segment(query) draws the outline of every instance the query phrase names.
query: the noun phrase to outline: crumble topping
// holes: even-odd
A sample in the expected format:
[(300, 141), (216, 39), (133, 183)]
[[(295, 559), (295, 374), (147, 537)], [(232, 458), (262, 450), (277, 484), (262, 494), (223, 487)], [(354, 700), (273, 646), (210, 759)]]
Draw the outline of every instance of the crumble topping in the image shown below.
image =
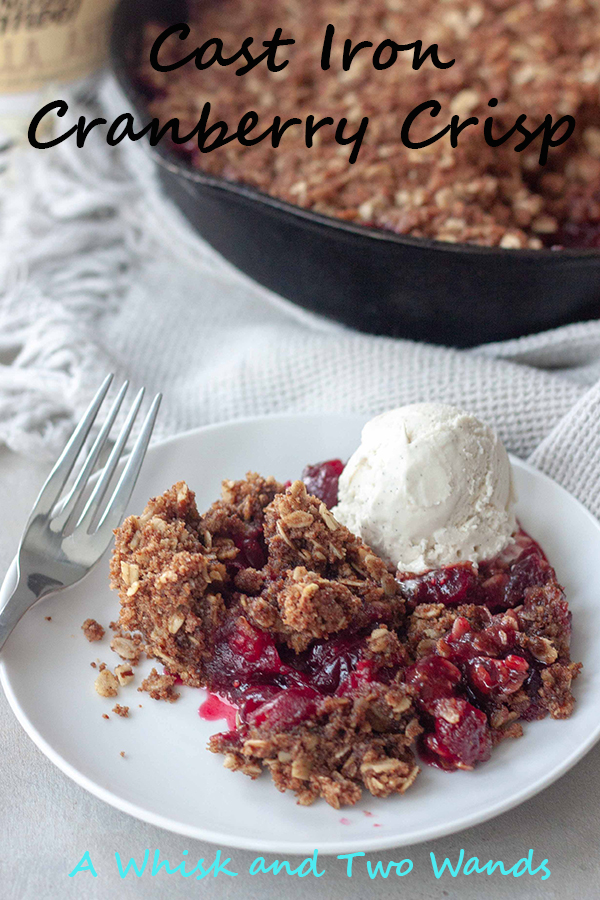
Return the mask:
[(293, 650), (305, 650), (312, 640), (327, 637), (350, 626), (357, 627), (367, 625), (378, 607), (397, 622), (405, 610), (402, 601), (398, 599), (396, 582), (383, 563), (364, 543), (336, 520), (323, 502), (309, 495), (303, 482), (295, 481), (288, 490), (277, 495), (265, 510), (263, 531), (268, 553), (269, 581), (261, 585), (262, 589), (257, 599), (242, 598), (242, 604), (252, 621), (280, 635)]
[(127, 718), (129, 715), (129, 707), (120, 705), (121, 704), (116, 704), (112, 711), (116, 714), (121, 717)]
[(154, 667), (149, 676), (142, 681), (141, 685), (138, 689), (139, 692), (148, 692), (153, 700), (166, 700), (169, 702), (174, 702), (178, 699), (180, 695), (174, 688), (175, 682), (175, 678), (171, 675), (167, 673), (160, 675)]
[[(184, 483), (180, 482), (162, 496), (150, 501), (141, 517), (129, 517), (119, 531), (119, 541), (111, 566), (112, 583), (123, 593), (119, 624), (126, 632), (139, 632), (152, 642), (152, 654), (176, 673), (183, 666), (177, 661), (200, 657), (208, 653), (207, 642), (212, 631), (224, 615), (224, 607), (220, 591), (226, 576), (225, 566), (218, 557), (223, 545), (216, 539), (214, 547), (206, 544), (209, 540), (203, 536), (194, 496)], [(200, 678), (192, 676), (190, 682), (200, 686)]]
[(87, 618), (81, 626), (85, 636), (89, 642), (94, 642), (99, 641), (104, 637), (105, 631), (103, 627), (95, 620), (91, 618)]
[(95, 680), (94, 685), (97, 693), (103, 697), (113, 697), (118, 694), (119, 682), (113, 673), (107, 668), (103, 668), (100, 672)]
[(354, 697), (328, 697), (320, 701), (312, 717), (305, 723), (287, 731), (274, 733), (268, 725), (251, 727), (242, 740), (233, 732), (213, 736), (209, 742), (209, 750), (225, 754), (224, 766), (232, 770), (239, 770), (253, 778), (259, 775), (263, 766), (269, 770), (276, 786), (280, 791), (293, 790), (301, 805), (310, 805), (319, 795), (335, 808), (355, 803), (361, 797), (361, 784), (375, 796), (386, 797), (393, 793), (404, 793), (414, 781), (419, 771), (411, 747), (422, 728), (412, 713), (412, 701), (404, 686), (387, 687), (374, 683), (365, 687)]
[(138, 634), (130, 637), (125, 637), (121, 634), (117, 634), (110, 640), (110, 648), (123, 659), (129, 661), (129, 668), (138, 664), (141, 657), (142, 650), (141, 645), (141, 639)]
[(134, 677), (132, 666), (127, 664), (121, 664), (116, 666), (114, 674), (117, 678), (120, 685), (124, 686), (132, 681)]

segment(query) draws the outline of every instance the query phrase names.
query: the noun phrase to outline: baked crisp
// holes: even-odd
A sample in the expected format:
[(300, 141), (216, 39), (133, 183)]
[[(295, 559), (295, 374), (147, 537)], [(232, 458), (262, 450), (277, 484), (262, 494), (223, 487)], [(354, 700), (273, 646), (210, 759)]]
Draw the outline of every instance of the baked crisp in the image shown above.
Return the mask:
[[(305, 806), (320, 796), (335, 807), (356, 803), (365, 789), (378, 798), (406, 792), (419, 773), (416, 751), (422, 760), (445, 769), (470, 769), (489, 758), (495, 743), (522, 735), (521, 722), (544, 717), (565, 718), (574, 710), (571, 684), (581, 666), (570, 659), (570, 611), (553, 569), (537, 544), (521, 531), (511, 551), (477, 567), (467, 562), (418, 575), (394, 578), (382, 560), (335, 518), (326, 504), (298, 480), (287, 487), (249, 472), (245, 480), (223, 483), (223, 497), (201, 516), (192, 492), (183, 481), (150, 502), (140, 517), (131, 516), (116, 533), (111, 580), (121, 597), (120, 636), (165, 665), (163, 675), (154, 668), (139, 688), (155, 699), (177, 699), (176, 682), (206, 687), (237, 707), (236, 727), (209, 740), (209, 749), (224, 756), (224, 766), (255, 778), (267, 768), (278, 790), (291, 790)], [(330, 485), (323, 485), (323, 496), (335, 497)]]
[[(600, 10), (595, 0), (499, 0), (493, 3), (482, 0), (372, 0), (289, 0), (285, 3), (268, 0), (215, 0), (190, 3), (191, 34), (184, 43), (175, 35), (159, 51), (162, 64), (175, 63), (209, 39), (219, 37), (224, 41), (224, 56), (233, 56), (248, 35), (259, 45), (279, 28), (296, 43), (279, 51), (278, 60), (289, 59), (288, 67), (270, 73), (264, 62), (240, 78), (234, 72), (243, 63), (197, 69), (192, 61), (171, 72), (156, 72), (149, 64), (149, 50), (165, 25), (148, 26), (138, 78), (152, 112), (163, 124), (176, 115), (185, 135), (197, 125), (204, 102), (212, 104), (210, 122), (225, 121), (234, 133), (243, 114), (254, 109), (261, 119), (251, 138), (265, 131), (277, 116), (285, 120), (332, 117), (334, 124), (321, 127), (307, 149), (303, 124), (289, 126), (275, 149), (269, 139), (244, 147), (236, 139), (210, 152), (201, 153), (193, 141), (173, 148), (201, 170), (247, 184), (291, 203), (352, 222), (367, 224), (414, 236), (511, 248), (538, 248), (544, 245), (599, 246), (600, 214), (597, 187), (600, 177)], [(575, 116), (576, 130), (566, 142), (551, 151), (547, 165), (539, 165), (540, 136), (521, 152), (514, 151), (523, 136), (515, 132), (500, 146), (490, 147), (483, 137), (483, 122), (492, 115), (495, 140), (507, 133), (524, 113), (528, 130), (535, 131), (549, 115), (555, 124), (563, 115)], [(457, 115), (461, 124), (475, 115), (480, 123), (463, 128), (453, 149), (448, 135), (424, 148), (410, 150), (401, 141), (401, 124), (418, 104), (437, 99), (442, 109), (434, 119), (426, 109), (410, 132), (412, 140), (423, 140), (441, 131)], [(402, 44), (422, 40), (424, 49), (436, 43), (441, 62), (455, 61), (451, 68), (436, 68), (428, 58), (414, 71), (412, 49), (398, 52), (395, 63), (388, 45), (380, 60), (394, 63), (378, 72), (373, 65), (373, 51), (386, 39)], [(355, 133), (365, 115), (370, 120), (356, 163), (349, 165), (349, 148), (335, 142), (335, 124), (347, 118), (346, 135)], [(373, 47), (359, 50), (346, 72), (341, 65), (344, 39), (372, 41)], [(328, 24), (336, 25), (329, 70), (320, 68), (321, 47)]]

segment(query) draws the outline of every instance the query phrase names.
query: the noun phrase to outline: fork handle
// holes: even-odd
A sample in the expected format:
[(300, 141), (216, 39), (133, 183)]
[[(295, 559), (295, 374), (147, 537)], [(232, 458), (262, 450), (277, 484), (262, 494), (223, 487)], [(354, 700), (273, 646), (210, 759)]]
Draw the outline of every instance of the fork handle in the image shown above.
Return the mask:
[(8, 637), (22, 616), (37, 598), (26, 584), (19, 577), (19, 571), (17, 557), (15, 557), (8, 571), (0, 590), (0, 651)]

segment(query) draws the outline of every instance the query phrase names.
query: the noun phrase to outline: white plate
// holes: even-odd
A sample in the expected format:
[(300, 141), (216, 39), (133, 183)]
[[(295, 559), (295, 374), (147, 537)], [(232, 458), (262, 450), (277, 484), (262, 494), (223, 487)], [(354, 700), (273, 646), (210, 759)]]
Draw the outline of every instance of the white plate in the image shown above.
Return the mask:
[[(279, 794), (266, 774), (256, 782), (222, 768), (222, 759), (204, 749), (208, 735), (225, 728), (221, 723), (205, 722), (196, 714), (204, 692), (185, 687), (177, 704), (157, 703), (131, 685), (122, 689), (117, 701), (132, 708), (128, 719), (110, 713), (115, 701), (98, 697), (92, 685), (96, 674), (89, 663), (97, 657), (113, 666), (119, 661), (108, 647), (108, 635), (101, 643), (88, 644), (79, 626), (89, 616), (107, 626), (118, 614), (118, 598), (108, 587), (108, 556), (79, 586), (44, 600), (26, 614), (5, 646), (0, 665), (1, 681), (12, 708), (32, 740), (62, 771), (93, 794), (131, 815), (186, 836), (258, 851), (312, 854), (316, 847), (322, 854), (383, 849), (436, 838), (489, 819), (531, 797), (562, 775), (592, 747), (600, 735), (600, 606), (597, 595), (600, 525), (580, 504), (555, 483), (518, 460), (513, 460), (519, 497), (518, 514), (525, 529), (541, 542), (566, 589), (574, 617), (572, 656), (586, 665), (574, 688), (578, 700), (575, 715), (565, 723), (549, 720), (527, 724), (523, 739), (505, 742), (493, 752), (492, 759), (473, 772), (449, 774), (426, 766), (406, 796), (377, 800), (368, 795), (355, 807), (336, 812), (322, 800), (307, 808), (299, 807), (291, 794)], [(250, 469), (282, 479), (298, 477), (304, 464), (338, 456), (346, 459), (357, 444), (364, 418), (342, 416), (298, 416), (255, 419), (198, 430), (155, 446), (148, 454), (130, 508), (139, 513), (148, 499), (184, 478), (197, 493), (200, 510), (218, 497), (221, 478), (240, 478)]]

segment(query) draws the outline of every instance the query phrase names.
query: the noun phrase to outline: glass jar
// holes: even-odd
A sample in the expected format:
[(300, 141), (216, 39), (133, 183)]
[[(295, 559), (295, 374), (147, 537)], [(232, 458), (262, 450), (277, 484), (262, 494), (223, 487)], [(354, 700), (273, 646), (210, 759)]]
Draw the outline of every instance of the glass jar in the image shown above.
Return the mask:
[(107, 54), (110, 23), (116, 0), (0, 0), (0, 131), (13, 137), (22, 132), (23, 123), (32, 115), (45, 99), (60, 97), (55, 89), (67, 85), (91, 89), (106, 59)]

